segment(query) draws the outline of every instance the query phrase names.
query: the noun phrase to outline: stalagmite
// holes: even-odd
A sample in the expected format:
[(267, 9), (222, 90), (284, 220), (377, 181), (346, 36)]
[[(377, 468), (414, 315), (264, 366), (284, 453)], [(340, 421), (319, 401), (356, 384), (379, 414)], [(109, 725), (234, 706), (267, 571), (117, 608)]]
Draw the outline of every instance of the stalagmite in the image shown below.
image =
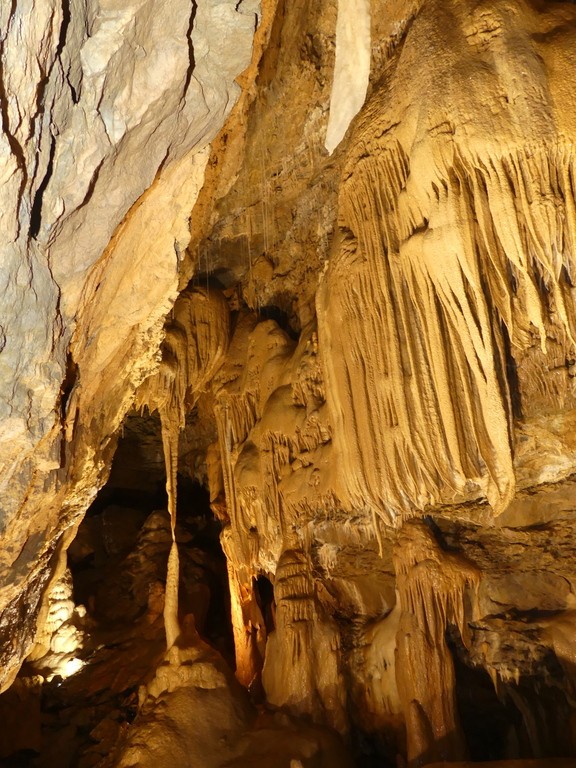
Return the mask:
[(83, 645), (83, 633), (80, 627), (86, 612), (84, 605), (76, 606), (73, 599), (72, 576), (68, 568), (60, 580), (53, 585), (48, 596), (48, 613), (45, 624), (40, 628), (33, 651), (28, 658), (34, 669), (48, 679), (58, 676), (65, 678), (75, 673), (83, 666), (83, 661), (77, 656)]
[(167, 566), (166, 586), (164, 612), (164, 617), (167, 645), (170, 649), (180, 634), (180, 628), (178, 616), (179, 568), (178, 546), (176, 540), (177, 481), (178, 444), (181, 425), (174, 418), (174, 414), (167, 410), (160, 409), (160, 414), (167, 480), (168, 509), (171, 523), (172, 541)]
[(180, 430), (184, 427), (186, 414), (193, 406), (198, 395), (208, 384), (222, 362), (229, 340), (229, 314), (225, 298), (215, 289), (196, 288), (182, 293), (175, 305), (171, 320), (167, 326), (162, 356), (157, 373), (144, 382), (137, 394), (137, 405), (159, 412), (161, 423), (163, 448), (166, 471), (166, 487), (172, 536), (172, 543), (168, 560), (164, 613), (167, 647), (171, 648), (180, 635), (178, 612), (179, 568), (178, 548), (176, 540), (178, 451)]
[(287, 550), (282, 554), (276, 575), (275, 592), (277, 604), (277, 627), (268, 640), (265, 664), (263, 671), (263, 683), (269, 702), (277, 706), (282, 706), (295, 713), (311, 715), (317, 721), (327, 723), (340, 732), (345, 732), (348, 727), (342, 679), (340, 652), (340, 639), (336, 623), (323, 613), (318, 603), (310, 574), (310, 565), (301, 552)]

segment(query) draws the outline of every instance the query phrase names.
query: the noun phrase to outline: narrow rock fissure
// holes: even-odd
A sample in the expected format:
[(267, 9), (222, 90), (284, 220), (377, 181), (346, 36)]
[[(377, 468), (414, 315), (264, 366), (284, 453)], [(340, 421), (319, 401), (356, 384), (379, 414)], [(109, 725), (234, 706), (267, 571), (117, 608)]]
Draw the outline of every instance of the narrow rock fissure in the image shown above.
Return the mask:
[(42, 206), (44, 194), (51, 178), (53, 171), (54, 158), (56, 145), (55, 137), (51, 137), (50, 148), (46, 169), (43, 177), (37, 189), (33, 199), (30, 216), (30, 238), (36, 238), (40, 231), (42, 220)]

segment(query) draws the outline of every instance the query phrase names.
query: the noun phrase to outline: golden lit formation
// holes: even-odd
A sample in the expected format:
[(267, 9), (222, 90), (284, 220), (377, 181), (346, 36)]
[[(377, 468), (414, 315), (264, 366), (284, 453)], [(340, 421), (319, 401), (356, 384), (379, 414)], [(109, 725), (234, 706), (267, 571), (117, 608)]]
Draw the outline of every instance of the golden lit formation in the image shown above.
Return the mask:
[(576, 761), (576, 3), (564, 0), (125, 0), (15, 0), (0, 6), (0, 537), (0, 764), (36, 768), (347, 768), (493, 765), (520, 768), (572, 768)]

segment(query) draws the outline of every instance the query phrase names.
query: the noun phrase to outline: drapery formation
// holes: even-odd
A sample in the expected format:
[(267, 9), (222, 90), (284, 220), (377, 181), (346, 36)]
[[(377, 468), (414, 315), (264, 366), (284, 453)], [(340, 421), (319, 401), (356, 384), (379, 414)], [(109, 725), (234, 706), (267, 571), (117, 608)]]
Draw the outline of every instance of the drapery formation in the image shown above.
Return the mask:
[[(557, 61), (571, 43), (568, 35), (562, 37), (562, 15), (548, 17), (527, 5), (522, 28), (509, 32), (516, 12), (509, 4), (428, 3), (411, 24), (402, 50), (394, 55), (355, 130), (340, 189), (338, 229), (333, 258), (319, 301), (320, 331), (338, 447), (354, 470), (346, 486), (355, 505), (367, 501), (389, 518), (437, 503), (450, 503), (474, 494), (487, 497), (496, 513), (505, 508), (515, 492), (513, 417), (520, 415), (522, 393), (516, 369), (518, 362), (530, 357), (534, 377), (546, 377), (549, 336), (567, 361), (573, 354), (576, 323), (572, 284), (576, 254), (575, 172), (573, 144), (564, 136), (566, 106), (554, 101), (551, 94), (565, 73), (556, 72)], [(431, 49), (430, 69), (414, 77), (419, 48), (425, 44)], [(495, 59), (499, 48), (515, 59), (521, 73), (513, 77), (506, 59)], [(556, 34), (553, 50), (538, 33), (543, 21)], [(344, 319), (336, 334), (326, 318), (337, 313)], [(542, 70), (548, 64), (549, 90), (544, 94)], [(458, 66), (466, 55), (465, 76)], [(556, 408), (564, 404), (558, 392)]]

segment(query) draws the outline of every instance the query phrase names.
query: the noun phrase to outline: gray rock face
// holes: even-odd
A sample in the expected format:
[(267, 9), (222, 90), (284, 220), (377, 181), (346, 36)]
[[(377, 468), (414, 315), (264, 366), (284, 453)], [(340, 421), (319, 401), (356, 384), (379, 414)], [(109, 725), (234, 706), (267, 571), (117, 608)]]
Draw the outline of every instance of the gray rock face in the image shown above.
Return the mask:
[[(103, 466), (99, 459), (101, 439), (115, 430), (134, 387), (153, 365), (164, 316), (176, 296), (180, 255), (189, 238), (189, 216), (202, 179), (207, 153), (204, 148), (220, 127), (240, 92), (234, 78), (248, 65), (259, 3), (227, 0), (127, 0), (70, 0), (15, 0), (0, 7), (0, 231), (0, 459), (2, 555), (0, 559), (0, 610), (18, 600), (24, 584), (49, 556), (64, 529), (74, 523), (73, 510), (85, 507), (96, 489)], [(97, 416), (81, 459), (73, 471), (63, 436), (72, 413), (77, 429)], [(126, 395), (109, 408), (110, 386), (122, 376)], [(98, 386), (82, 398), (80, 382), (90, 382), (90, 364), (98, 367)], [(18, 658), (30, 636), (30, 626), (4, 659)], [(66, 479), (69, 491), (82, 478), (82, 489), (72, 502), (62, 490)], [(74, 385), (83, 412), (66, 408)], [(107, 281), (100, 273), (105, 262)], [(72, 352), (66, 355), (74, 333)], [(123, 347), (131, 353), (116, 355)]]

